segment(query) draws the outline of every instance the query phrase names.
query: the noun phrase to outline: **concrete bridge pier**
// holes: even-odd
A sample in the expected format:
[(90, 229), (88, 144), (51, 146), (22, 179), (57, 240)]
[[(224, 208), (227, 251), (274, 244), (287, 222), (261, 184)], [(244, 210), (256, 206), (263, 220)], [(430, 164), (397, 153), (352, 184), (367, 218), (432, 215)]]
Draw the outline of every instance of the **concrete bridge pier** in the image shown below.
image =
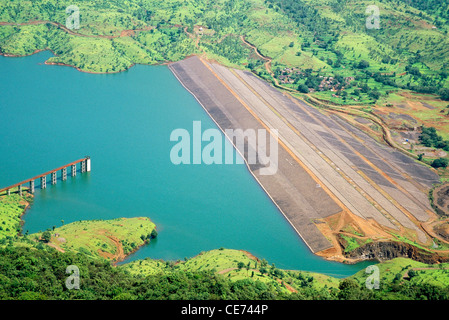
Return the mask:
[(89, 156), (87, 156), (85, 161), (86, 163), (86, 171), (89, 172), (91, 171), (91, 160)]
[(42, 176), (41, 179), (41, 189), (46, 189), (46, 176)]
[(11, 193), (11, 189), (15, 191), (18, 187), (18, 192), (21, 196), (24, 190), (24, 186), (29, 185), (28, 192), (33, 193), (35, 192), (35, 183), (39, 178), (41, 185), (41, 189), (46, 189), (47, 185), (47, 176), (51, 175), (50, 176), (52, 185), (57, 185), (57, 179), (58, 171), (61, 171), (61, 177), (62, 181), (67, 181), (67, 168), (71, 167), (71, 176), (75, 177), (77, 173), (77, 163), (81, 163), (80, 166), (80, 171), (83, 173), (91, 171), (91, 165), (90, 158), (91, 157), (87, 156), (82, 159), (77, 160), (65, 165), (31, 178), (9, 186), (8, 187), (0, 188), (0, 194), (7, 193), (8, 197)]

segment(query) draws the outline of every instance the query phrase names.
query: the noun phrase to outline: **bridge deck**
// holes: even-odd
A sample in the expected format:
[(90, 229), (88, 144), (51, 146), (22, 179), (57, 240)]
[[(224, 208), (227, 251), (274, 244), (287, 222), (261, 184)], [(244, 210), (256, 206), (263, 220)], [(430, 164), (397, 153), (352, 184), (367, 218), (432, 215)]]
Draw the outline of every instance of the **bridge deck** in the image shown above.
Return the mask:
[(34, 177), (20, 182), (10, 186), (0, 189), (0, 193), (1, 193), (10, 189), (12, 189), (21, 185), (23, 185), (30, 182), (40, 178), (46, 176), (50, 174), (79, 163), (86, 160), (88, 158), (84, 158), (72, 162), (63, 166), (57, 168), (39, 175)]

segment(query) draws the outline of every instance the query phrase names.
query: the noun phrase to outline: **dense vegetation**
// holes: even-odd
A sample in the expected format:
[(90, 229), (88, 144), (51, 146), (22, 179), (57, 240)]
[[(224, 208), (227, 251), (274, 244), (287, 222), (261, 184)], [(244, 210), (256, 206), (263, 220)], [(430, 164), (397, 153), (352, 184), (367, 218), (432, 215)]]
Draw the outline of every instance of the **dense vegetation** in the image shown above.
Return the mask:
[[(426, 147), (431, 148), (441, 149), (449, 153), (449, 140), (444, 140), (442, 136), (438, 134), (436, 128), (432, 127), (427, 127), (423, 126), (421, 135), (419, 137), (420, 142)], [(435, 168), (444, 168), (448, 167), (449, 161), (447, 158), (438, 158), (431, 161), (431, 166)], [(424, 160), (421, 154), (419, 157), (420, 160)]]
[[(337, 285), (325, 285), (330, 280), (324, 280), (321, 288), (315, 287), (313, 277), (305, 276), (299, 272), (293, 272), (290, 276), (295, 275), (299, 285), (294, 285), (296, 292), (288, 292), (269, 282), (262, 281), (249, 277), (233, 280), (210, 269), (198, 270), (185, 270), (172, 263), (161, 263), (165, 271), (149, 275), (137, 275), (127, 270), (126, 266), (113, 267), (108, 260), (90, 258), (82, 253), (61, 253), (46, 245), (22, 238), (1, 240), (0, 257), (0, 299), (36, 300), (45, 299), (68, 299), (107, 300), (112, 299), (123, 300), (146, 299), (180, 300), (215, 299), (264, 300), (286, 299), (349, 300), (405, 299), (424, 300), (447, 300), (449, 296), (449, 289), (443, 282), (439, 284), (428, 281), (416, 281), (422, 278), (420, 271), (409, 270), (409, 280), (402, 279), (402, 274), (398, 273), (394, 278), (382, 279), (379, 290), (366, 288), (363, 281), (366, 276), (360, 275), (341, 280), (335, 279)], [(76, 265), (80, 271), (80, 288), (70, 290), (64, 285), (68, 276), (65, 269), (70, 265)], [(412, 267), (404, 265), (408, 261), (395, 264), (395, 269), (402, 265), (402, 271)], [(278, 271), (273, 276), (284, 276), (291, 271)], [(386, 270), (394, 269), (391, 264), (386, 266)], [(448, 272), (440, 269), (443, 275)]]
[[(354, 100), (360, 100), (359, 89), (366, 85), (365, 94), (375, 90), (382, 94), (399, 89), (409, 89), (423, 93), (436, 93), (446, 98), (444, 87), (447, 87), (448, 65), (446, 55), (447, 31), (446, 22), (448, 5), (446, 1), (436, 2), (432, 8), (420, 1), (348, 1), (268, 0), (273, 6), (278, 7), (296, 22), (302, 38), (301, 50), (303, 55), (310, 52), (312, 57), (317, 57), (326, 64), (314, 76), (329, 77), (328, 66), (332, 67), (332, 78), (338, 75), (355, 79), (347, 91), (352, 95)], [(380, 11), (380, 29), (369, 29), (365, 26), (368, 15), (365, 11), (369, 5), (377, 5)], [(337, 86), (332, 86), (340, 97), (341, 85), (345, 86), (345, 82), (339, 81)], [(370, 99), (378, 100), (379, 94), (371, 94)], [(313, 90), (323, 90), (316, 85)]]
[[(379, 289), (369, 290), (365, 284), (368, 275), (363, 270), (347, 279), (340, 279), (321, 274), (302, 271), (282, 270), (264, 259), (260, 260), (248, 253), (238, 250), (219, 249), (201, 253), (197, 256), (179, 261), (168, 261), (148, 259), (134, 261), (117, 266), (113, 263), (156, 236), (155, 225), (147, 218), (79, 221), (53, 228), (41, 233), (20, 235), (20, 227), (9, 234), (0, 236), (0, 299), (28, 300), (53, 299), (79, 299), (96, 300), (119, 299), (123, 300), (140, 299), (235, 299), (242, 300), (315, 299), (320, 300), (375, 299), (449, 299), (449, 264), (429, 265), (408, 259), (398, 259), (379, 264), (381, 285)], [(16, 220), (17, 213), (15, 208), (28, 198), (15, 195), (0, 197), (0, 209), (14, 213), (7, 222)], [(80, 269), (80, 289), (68, 289), (65, 282), (68, 278), (67, 267), (75, 265)]]
[[(17, 193), (11, 193), (11, 195), (7, 197), (5, 196), (0, 196), (0, 239), (7, 237), (12, 237), (17, 235), (21, 230), (21, 217), (25, 209), (29, 204), (32, 200), (32, 197), (25, 191), (24, 197), (20, 197)], [(12, 190), (13, 192), (17, 190)]]
[[(161, 274), (143, 279), (128, 275), (120, 268), (113, 268), (109, 261), (89, 259), (84, 254), (61, 253), (48, 247), (35, 248), (34, 246), (20, 247), (16, 245), (9, 245), (0, 250), (0, 268), (1, 272), (0, 281), (0, 297), (4, 299), (141, 299), (214, 299), (226, 297), (235, 298), (245, 290), (245, 286), (226, 286), (226, 281), (210, 272), (180, 273), (165, 275)], [(70, 265), (76, 265), (80, 270), (80, 290), (68, 290), (65, 285), (65, 281), (68, 276), (65, 269)], [(264, 292), (270, 293), (269, 288), (256, 288), (254, 285), (251, 289), (256, 297), (263, 297)]]
[[(88, 258), (85, 254), (61, 253), (43, 244), (36, 246), (23, 240), (20, 245), (12, 241), (0, 250), (0, 298), (5, 299), (159, 299), (261, 299), (304, 298), (322, 298), (320, 293), (311, 291), (305, 289), (299, 296), (292, 296), (280, 291), (275, 287), (262, 282), (249, 279), (232, 281), (210, 270), (206, 271), (184, 271), (169, 267), (167, 271), (146, 277), (136, 276), (128, 272), (122, 267), (112, 267), (109, 261)], [(68, 290), (65, 286), (65, 281), (68, 276), (65, 272), (68, 265), (76, 265), (80, 270), (80, 290)]]
[[(371, 103), (398, 90), (410, 90), (438, 95), (443, 99), (449, 99), (448, 9), (448, 1), (398, 0), (371, 1), (361, 0), (279, 0), (153, 1), (58, 1), (50, 0), (30, 1), (14, 0), (0, 3), (0, 22), (24, 23), (33, 20), (54, 22), (22, 26), (14, 25), (0, 25), (0, 51), (7, 54), (24, 55), (48, 48), (56, 54), (49, 62), (73, 65), (85, 71), (96, 72), (115, 72), (127, 69), (135, 63), (153, 64), (179, 60), (191, 54), (202, 53), (227, 65), (250, 69), (266, 79), (273, 80), (262, 59), (240, 39), (240, 35), (256, 46), (262, 54), (272, 59), (273, 75), (282, 86), (305, 92), (311, 92), (322, 98), (342, 103)], [(69, 33), (64, 27), (67, 16), (64, 9), (70, 5), (78, 6), (81, 14), (80, 29)], [(380, 29), (366, 29), (367, 7), (374, 4), (380, 9)]]
[(426, 127), (422, 126), (422, 132), (419, 139), (424, 146), (429, 147), (433, 147), (442, 149), (446, 151), (449, 151), (449, 141), (443, 139), (443, 137), (439, 135), (434, 127)]

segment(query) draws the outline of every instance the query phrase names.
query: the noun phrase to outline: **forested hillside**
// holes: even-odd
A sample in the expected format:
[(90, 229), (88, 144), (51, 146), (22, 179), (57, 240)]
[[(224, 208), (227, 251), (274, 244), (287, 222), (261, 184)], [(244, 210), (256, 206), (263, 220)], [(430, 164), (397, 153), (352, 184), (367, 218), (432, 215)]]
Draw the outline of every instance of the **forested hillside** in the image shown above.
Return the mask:
[[(348, 278), (342, 279), (329, 275), (297, 270), (284, 270), (245, 251), (220, 248), (200, 253), (196, 256), (175, 261), (166, 261), (147, 258), (117, 265), (116, 262), (156, 237), (155, 225), (147, 218), (120, 218), (111, 220), (78, 221), (33, 234), (20, 235), (20, 226), (5, 234), (0, 233), (0, 300), (71, 300), (75, 299), (92, 300), (171, 300), (339, 300), (420, 299), (448, 300), (449, 296), (449, 263), (430, 265), (403, 258), (399, 258), (376, 265), (378, 272), (379, 288), (370, 288), (365, 284), (371, 274), (363, 270)], [(0, 210), (5, 217), (3, 225), (8, 226), (16, 220), (19, 214), (17, 208), (30, 198), (14, 195), (14, 198), (0, 197)], [(78, 286), (74, 288), (67, 285), (72, 275), (67, 269), (74, 266), (79, 270)]]
[[(405, 259), (380, 265), (381, 277), (379, 289), (368, 289), (365, 284), (366, 275), (364, 271), (348, 279), (337, 279), (326, 276), (312, 275), (296, 271), (285, 271), (270, 267), (266, 267), (265, 275), (259, 280), (259, 275), (252, 275), (235, 260), (221, 260), (222, 264), (233, 265), (240, 276), (236, 278), (217, 272), (202, 261), (200, 256), (187, 261), (185, 267), (179, 264), (157, 260), (136, 261), (131, 270), (128, 265), (115, 267), (107, 260), (96, 258), (80, 253), (67, 252), (63, 253), (42, 243), (37, 243), (26, 238), (0, 240), (0, 300), (60, 300), (64, 299), (103, 300), (217, 300), (363, 300), (407, 299), (420, 300), (448, 300), (449, 290), (447, 286), (447, 271), (440, 268), (418, 271), (412, 268), (413, 261)], [(66, 271), (71, 264), (78, 267), (80, 276), (79, 289), (68, 289), (65, 282), (70, 275)], [(158, 265), (158, 271), (151, 273), (144, 266), (149, 264)], [(288, 290), (275, 280), (280, 278), (291, 283)], [(444, 277), (444, 281), (434, 281), (434, 274)], [(408, 279), (402, 278), (407, 273)]]
[[(449, 100), (448, 88), (449, 48), (447, 23), (449, 7), (447, 1), (395, 0), (374, 1), (356, 0), (280, 0), (152, 1), (56, 1), (52, 0), (28, 1), (14, 0), (0, 3), (0, 50), (5, 54), (24, 55), (48, 48), (56, 54), (49, 62), (73, 65), (84, 71), (97, 72), (116, 72), (127, 69), (135, 63), (153, 64), (179, 60), (191, 54), (202, 54), (234, 67), (251, 69), (261, 76), (288, 88), (305, 92), (317, 92), (319, 97), (346, 103), (370, 103), (399, 89), (408, 89), (422, 93), (433, 93)], [(80, 15), (80, 30), (65, 30), (68, 15), (65, 10), (70, 5), (77, 5)], [(373, 5), (379, 9), (379, 29), (367, 28), (367, 18), (376, 12), (366, 10)], [(266, 59), (259, 56), (244, 42), (242, 37), (255, 46)], [(29, 25), (30, 20), (42, 22)], [(265, 66), (268, 58), (271, 62), (270, 66)], [(19, 26), (10, 23), (25, 23)]]

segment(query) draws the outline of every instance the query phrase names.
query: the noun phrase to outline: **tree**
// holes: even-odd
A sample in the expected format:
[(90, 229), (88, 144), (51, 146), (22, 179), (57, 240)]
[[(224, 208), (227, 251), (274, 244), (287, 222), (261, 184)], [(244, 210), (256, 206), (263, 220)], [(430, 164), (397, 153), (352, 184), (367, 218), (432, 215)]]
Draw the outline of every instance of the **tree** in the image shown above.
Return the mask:
[(432, 163), (431, 166), (435, 168), (446, 168), (448, 166), (449, 162), (449, 160), (446, 158), (437, 158), (439, 159), (435, 159)]
[(379, 99), (381, 95), (380, 92), (377, 91), (377, 90), (373, 90), (368, 94), (373, 100), (377, 100)]
[(358, 292), (360, 289), (358, 283), (351, 279), (344, 279), (339, 285), (339, 290), (340, 290), (339, 294), (339, 298), (345, 300), (350, 300), (354, 295), (354, 293)]
[(150, 238), (152, 239), (156, 238), (158, 235), (158, 233), (155, 228), (151, 231)]
[(274, 277), (281, 278), (281, 280), (284, 276), (284, 272), (283, 271), (276, 268), (273, 271), (272, 269), (272, 274)]
[(372, 298), (372, 294), (373, 293), (368, 290), (361, 288), (357, 282), (351, 279), (344, 279), (341, 283), (340, 281), (339, 289), (338, 298), (342, 300), (366, 300)]
[(358, 64), (357, 68), (358, 67), (360, 69), (365, 69), (369, 67), (370, 66), (369, 62), (365, 60), (361, 60)]
[(447, 88), (441, 88), (438, 92), (438, 93), (440, 96), (442, 100), (449, 101), (449, 89)]
[(48, 231), (44, 231), (41, 236), (41, 238), (43, 241), (48, 243), (51, 239), (51, 235), (50, 231), (46, 230)]
[(410, 72), (408, 73), (415, 76), (421, 76), (421, 72), (420, 71), (417, 67), (407, 66), (406, 69), (406, 71)]
[(369, 86), (365, 83), (366, 84), (363, 84), (359, 87), (361, 87), (361, 92), (364, 93), (368, 93), (370, 90)]
[(309, 88), (304, 84), (300, 84), (298, 87), (298, 91), (302, 93), (309, 93)]
[(408, 272), (408, 276), (410, 279), (416, 276), (417, 276), (417, 272), (413, 269), (412, 269)]

